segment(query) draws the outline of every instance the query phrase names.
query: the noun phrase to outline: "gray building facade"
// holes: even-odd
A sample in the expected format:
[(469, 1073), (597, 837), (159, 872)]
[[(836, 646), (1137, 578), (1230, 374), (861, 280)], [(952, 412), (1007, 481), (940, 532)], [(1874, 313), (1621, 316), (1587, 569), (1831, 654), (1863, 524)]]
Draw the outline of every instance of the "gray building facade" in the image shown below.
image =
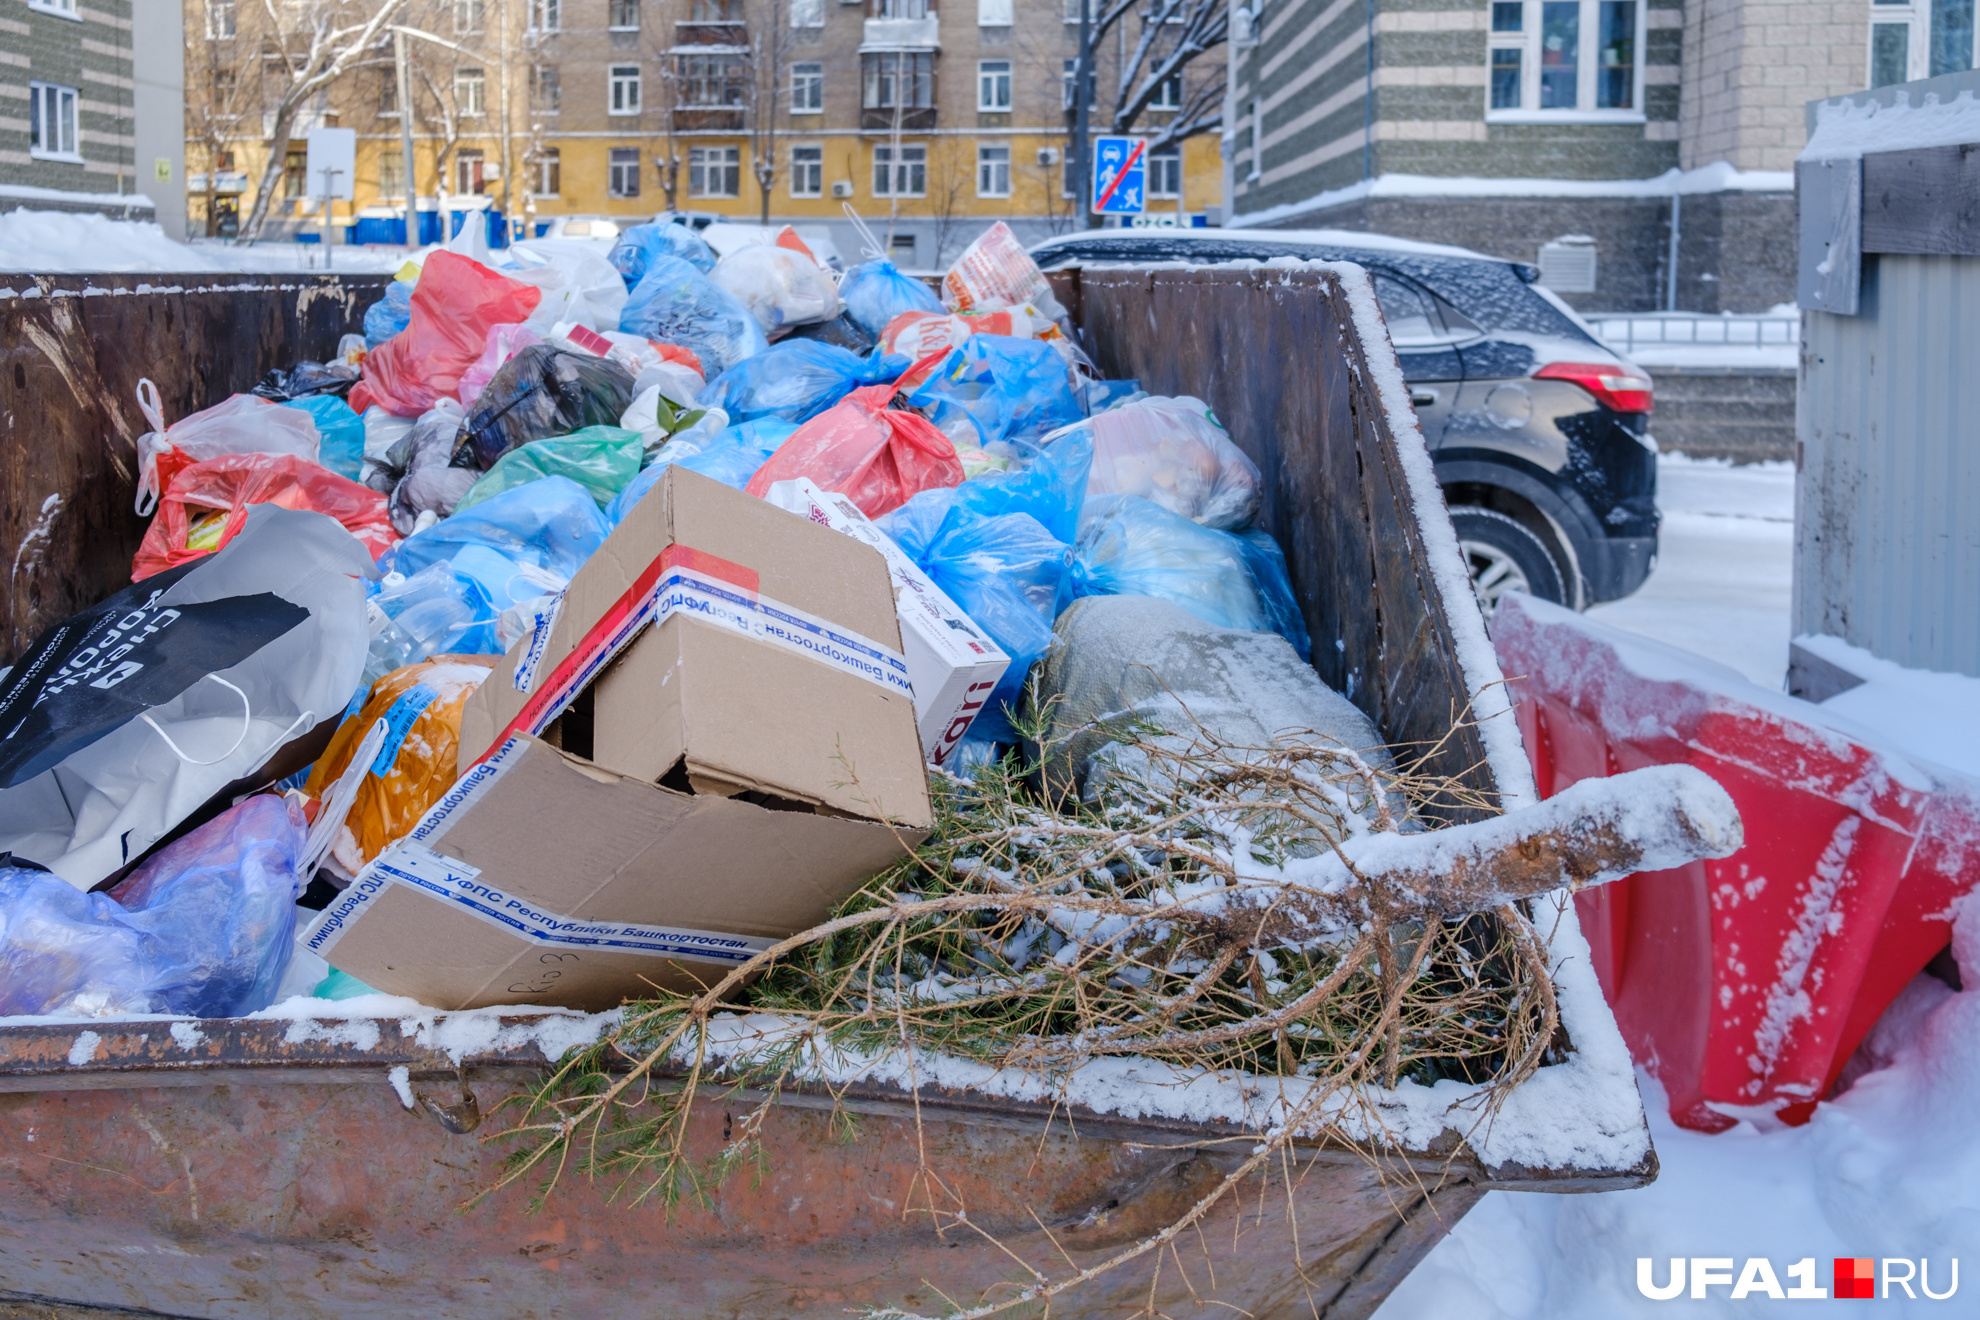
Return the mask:
[[(116, 196), (145, 193), (149, 176), (139, 172), (134, 131), (137, 113), (133, 58), (133, 0), (0, 0), (0, 206), (96, 211), (150, 219), (150, 202), (118, 204)], [(178, 0), (140, 0), (148, 6), (179, 8)], [(183, 100), (157, 112), (183, 116)], [(172, 57), (183, 56), (175, 41)]]

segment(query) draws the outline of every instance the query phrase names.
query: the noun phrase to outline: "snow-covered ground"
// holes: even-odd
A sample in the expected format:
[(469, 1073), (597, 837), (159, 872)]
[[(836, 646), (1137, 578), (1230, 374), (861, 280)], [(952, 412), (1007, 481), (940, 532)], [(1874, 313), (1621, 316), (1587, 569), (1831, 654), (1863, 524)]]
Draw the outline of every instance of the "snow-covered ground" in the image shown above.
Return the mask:
[[(1796, 1304), (1757, 1291), (1734, 1303), (1729, 1285), (1709, 1286), (1701, 1300), (1652, 1301), (1636, 1287), (1637, 1259), (1653, 1258), (1657, 1285), (1668, 1281), (1671, 1257), (1731, 1259), (1735, 1279), (1749, 1258), (1768, 1257), (1783, 1289), (1797, 1286), (1784, 1270), (1813, 1257), (1816, 1285), (1829, 1289), (1834, 1258), (1927, 1258), (1932, 1291), (1945, 1292), (1954, 1256), (1968, 1272), (1963, 1292), (1948, 1301), (1907, 1300), (1901, 1288), (1878, 1308), (1881, 1315), (1973, 1314), (1980, 1252), (1980, 901), (1967, 902), (1954, 932), (1964, 994), (1922, 975), (1887, 1013), (1858, 1058), (1871, 1069), (1802, 1128), (1763, 1131), (1746, 1122), (1715, 1136), (1676, 1128), (1655, 1079), (1638, 1074), (1663, 1172), (1644, 1190), (1584, 1196), (1491, 1193), (1381, 1307), (1377, 1320), (1524, 1320), (1667, 1315), (1763, 1317)], [(1742, 467), (1666, 454), (1660, 461), (1660, 504), (1666, 514), (1658, 567), (1637, 595), (1589, 612), (1601, 621), (1706, 655), (1775, 690), (1785, 675), (1792, 543), (1792, 469), (1785, 463)], [(1907, 671), (1831, 644), (1822, 653), (1870, 680), (1825, 705), (1918, 755), (1980, 774), (1980, 680)]]
[[(49, 273), (68, 272), (107, 273), (140, 272), (185, 273), (286, 272), (324, 269), (324, 250), (316, 244), (266, 242), (247, 245), (201, 240), (189, 245), (173, 241), (156, 223), (114, 220), (98, 215), (20, 209), (0, 214), (0, 272)], [(339, 246), (332, 252), (333, 269), (349, 272), (380, 272), (396, 270), (406, 256), (401, 248), (356, 248)]]

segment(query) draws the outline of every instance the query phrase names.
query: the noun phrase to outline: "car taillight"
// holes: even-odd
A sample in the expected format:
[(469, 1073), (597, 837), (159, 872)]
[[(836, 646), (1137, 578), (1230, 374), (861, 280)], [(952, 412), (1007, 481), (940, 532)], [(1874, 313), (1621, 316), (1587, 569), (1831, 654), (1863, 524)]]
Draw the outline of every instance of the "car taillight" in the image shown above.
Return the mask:
[(1546, 365), (1533, 373), (1535, 378), (1564, 380), (1580, 386), (1603, 405), (1619, 412), (1648, 413), (1653, 410), (1652, 381), (1612, 364), (1557, 362)]

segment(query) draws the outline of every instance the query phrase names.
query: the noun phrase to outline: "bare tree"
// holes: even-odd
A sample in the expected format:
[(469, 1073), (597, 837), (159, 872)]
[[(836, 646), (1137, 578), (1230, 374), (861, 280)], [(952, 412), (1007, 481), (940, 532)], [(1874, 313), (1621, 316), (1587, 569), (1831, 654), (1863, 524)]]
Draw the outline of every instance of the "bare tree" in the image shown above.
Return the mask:
[(281, 92), (273, 107), (268, 157), (250, 217), (241, 231), (244, 241), (259, 237), (284, 169), (295, 121), (304, 105), (331, 86), (370, 51), (401, 8), (405, 0), (260, 0), (260, 17), (265, 27), (264, 48), (285, 76)]
[(440, 145), (435, 158), (436, 183), (434, 189), (444, 237), (447, 224), (448, 169), (462, 135), (462, 118), (451, 68), (436, 79), (426, 60), (415, 60), (408, 56), (412, 71), (426, 94), (419, 115), (437, 135)]
[(967, 206), (974, 182), (970, 163), (966, 163), (959, 148), (952, 142), (947, 144), (950, 148), (929, 160), (926, 190), (926, 202), (932, 223), (934, 252), (930, 265), (943, 270), (946, 251), (968, 219)]
[(749, 25), (748, 118), (753, 168), (760, 195), (760, 223), (769, 224), (772, 196), (778, 172), (777, 143), (777, 119), (791, 46), (790, 7), (782, 0), (760, 0)]
[(236, 8), (233, 4), (215, 5), (207, 2), (202, 27), (188, 34), (186, 78), (186, 133), (204, 159), (206, 236), (218, 236), (218, 177), (234, 143), (244, 138), (243, 125), (248, 115), (249, 96), (240, 83)]

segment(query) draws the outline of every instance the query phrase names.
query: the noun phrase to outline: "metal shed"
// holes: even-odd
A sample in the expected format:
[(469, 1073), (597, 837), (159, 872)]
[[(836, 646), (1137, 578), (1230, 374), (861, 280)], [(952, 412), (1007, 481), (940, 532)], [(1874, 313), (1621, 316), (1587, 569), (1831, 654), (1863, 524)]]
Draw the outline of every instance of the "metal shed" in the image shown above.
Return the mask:
[[(1797, 412), (1797, 488), (1793, 633), (1830, 635), (1907, 667), (1980, 675), (1980, 370), (1980, 82), (1980, 72), (1965, 72), (1808, 104), (1809, 144), (1797, 164), (1803, 338)], [(1790, 657), (1789, 691), (1818, 701), (1855, 684), (1856, 678), (1797, 645)]]

